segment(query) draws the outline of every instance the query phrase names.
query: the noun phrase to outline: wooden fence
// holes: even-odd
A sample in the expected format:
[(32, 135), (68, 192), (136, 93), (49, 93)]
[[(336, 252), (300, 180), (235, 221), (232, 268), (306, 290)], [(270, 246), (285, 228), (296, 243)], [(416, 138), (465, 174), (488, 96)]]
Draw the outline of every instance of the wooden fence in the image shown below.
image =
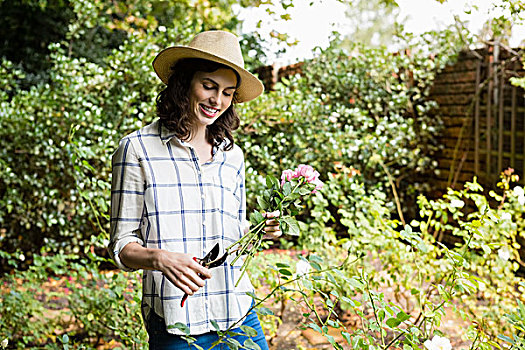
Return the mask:
[(441, 154), (437, 157), (439, 173), (433, 181), (437, 189), (443, 190), (448, 186), (455, 187), (477, 176), (480, 183), (488, 187), (494, 187), (502, 170), (512, 166), (520, 177), (520, 183), (525, 184), (525, 91), (510, 84), (510, 77), (524, 76), (523, 66), (516, 51), (496, 44), (486, 49), (464, 52), (459, 57), (456, 63), (449, 66), (437, 76), (429, 98), (438, 101), (439, 109), (433, 113), (442, 119), (444, 127), (438, 138), (443, 146)]

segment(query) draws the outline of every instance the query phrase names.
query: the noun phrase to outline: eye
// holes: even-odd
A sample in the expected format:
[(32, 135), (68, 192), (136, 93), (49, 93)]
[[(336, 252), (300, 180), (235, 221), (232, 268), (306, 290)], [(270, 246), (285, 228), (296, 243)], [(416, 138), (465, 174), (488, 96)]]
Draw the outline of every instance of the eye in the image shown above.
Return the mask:
[(203, 88), (206, 90), (210, 90), (214, 88), (214, 86), (207, 84), (203, 84)]
[(224, 95), (228, 97), (232, 96), (232, 93), (226, 92), (227, 91), (223, 92)]

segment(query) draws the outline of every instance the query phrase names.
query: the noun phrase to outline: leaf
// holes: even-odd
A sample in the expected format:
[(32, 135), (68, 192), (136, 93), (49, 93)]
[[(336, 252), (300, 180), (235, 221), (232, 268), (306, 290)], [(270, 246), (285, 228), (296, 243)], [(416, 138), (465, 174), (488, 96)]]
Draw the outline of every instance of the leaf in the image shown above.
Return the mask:
[(283, 186), (283, 192), (284, 196), (288, 196), (291, 192), (292, 191), (292, 187), (290, 182), (285, 182), (285, 184)]
[(311, 194), (312, 191), (309, 189), (304, 187), (300, 187), (298, 191), (299, 195), (304, 196)]
[(279, 182), (279, 180), (275, 177), (271, 175), (267, 175), (266, 178), (266, 182), (267, 188), (271, 189), (274, 188), (278, 189), (280, 187)]
[(286, 269), (282, 268), (284, 269), (279, 269), (279, 273), (281, 273), (283, 275), (287, 276), (291, 276), (293, 275), (292, 272), (291, 272), (287, 269)]
[(316, 324), (314, 323), (309, 323), (308, 326), (314, 330), (320, 333), (320, 334), (324, 334), (323, 333), (322, 329)]
[(313, 254), (309, 256), (309, 260), (312, 261), (314, 261), (320, 264), (323, 263), (324, 260), (320, 257), (316, 255), (313, 255)]
[(234, 350), (238, 350), (242, 346), (238, 341), (233, 338), (225, 338), (224, 340), (230, 348), (230, 349)]
[(290, 268), (290, 265), (289, 264), (281, 263), (277, 262), (276, 265), (279, 268)]
[(312, 261), (310, 261), (310, 265), (316, 270), (318, 271), (322, 270), (321, 266), (316, 262)]
[(378, 316), (379, 322), (383, 322), (383, 321), (385, 318), (385, 311), (383, 310), (379, 310), (378, 312)]
[(358, 281), (354, 278), (349, 278), (348, 281), (349, 284), (353, 287), (359, 290), (363, 290), (364, 289), (364, 285), (362, 283)]
[(269, 207), (269, 204), (266, 199), (262, 196), (258, 196), (257, 198), (257, 202), (259, 206), (262, 210), (267, 211)]
[(258, 332), (253, 328), (245, 325), (241, 325), (240, 327), (243, 332), (249, 337), (253, 337), (257, 336)]
[(401, 322), (403, 322), (409, 319), (410, 319), (410, 315), (407, 314), (403, 311), (401, 311), (397, 313), (396, 318)]
[(254, 211), (250, 216), (250, 223), (255, 226), (266, 219), (264, 217), (259, 211)]
[(215, 329), (215, 330), (220, 331), (220, 329), (218, 323), (214, 320), (210, 320), (210, 322)]
[(260, 346), (256, 343), (250, 338), (249, 338), (244, 342), (243, 346), (248, 349), (259, 350), (261, 350)]
[(386, 322), (386, 323), (390, 328), (394, 328), (400, 325), (401, 323), (401, 321), (396, 318), (389, 318)]
[(342, 333), (341, 331), (341, 334), (345, 340), (348, 344), (351, 344), (351, 340), (350, 335), (349, 333), (343, 331)]
[(256, 309), (257, 314), (264, 316), (269, 315), (273, 315), (274, 313), (269, 309), (265, 307), (261, 307)]
[(286, 229), (287, 230), (283, 231), (283, 232), (289, 235), (298, 236), (300, 235), (300, 230), (299, 225), (296, 219), (290, 216), (284, 216), (278, 220), (287, 224), (285, 225)]
[(175, 328), (181, 331), (187, 335), (191, 334), (190, 333), (190, 329), (184, 324), (180, 322), (177, 322), (177, 323), (170, 325), (169, 325), (165, 328), (170, 329), (171, 329)]

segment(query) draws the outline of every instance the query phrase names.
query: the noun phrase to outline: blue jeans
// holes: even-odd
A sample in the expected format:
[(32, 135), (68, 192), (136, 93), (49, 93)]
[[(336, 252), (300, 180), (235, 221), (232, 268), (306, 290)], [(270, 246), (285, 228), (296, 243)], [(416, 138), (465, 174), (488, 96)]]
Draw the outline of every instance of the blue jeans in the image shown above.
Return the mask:
[[(193, 350), (197, 348), (188, 344), (186, 340), (182, 339), (180, 336), (171, 334), (166, 331), (166, 326), (163, 318), (159, 317), (152, 310), (147, 325), (147, 330), (149, 337), (149, 348), (152, 350)], [(249, 326), (257, 331), (257, 335), (251, 339), (263, 350), (269, 350), (267, 343), (260, 324), (259, 320), (255, 311), (251, 311), (245, 319), (243, 325)], [(199, 345), (206, 350), (210, 348), (214, 342), (218, 340), (218, 336), (216, 332), (210, 332), (204, 334), (193, 336), (196, 340), (195, 344)], [(225, 350), (230, 348), (225, 343), (221, 343), (213, 348), (215, 350)], [(243, 344), (248, 337), (246, 336), (236, 336), (232, 338)], [(231, 330), (235, 332), (244, 333), (240, 328)]]

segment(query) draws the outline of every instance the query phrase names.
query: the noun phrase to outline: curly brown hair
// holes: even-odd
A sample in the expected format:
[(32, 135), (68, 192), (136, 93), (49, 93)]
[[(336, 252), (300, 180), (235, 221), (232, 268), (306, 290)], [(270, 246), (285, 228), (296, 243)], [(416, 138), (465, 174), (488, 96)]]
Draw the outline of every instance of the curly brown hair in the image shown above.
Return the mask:
[[(189, 94), (191, 82), (196, 72), (214, 72), (221, 68), (225, 68), (232, 69), (237, 77), (237, 88), (240, 84), (240, 75), (232, 68), (222, 64), (204, 59), (192, 58), (178, 60), (172, 68), (172, 73), (169, 79), (168, 84), (158, 95), (156, 100), (157, 114), (162, 124), (179, 138), (184, 141), (191, 139), (194, 125), (194, 117), (191, 112)], [(226, 139), (227, 142), (224, 148), (226, 151), (233, 148), (234, 142), (232, 131), (237, 129), (241, 123), (238, 115), (235, 110), (234, 105), (237, 100), (235, 92), (232, 103), (228, 109), (212, 124), (207, 127), (206, 137), (212, 146), (220, 146)]]

